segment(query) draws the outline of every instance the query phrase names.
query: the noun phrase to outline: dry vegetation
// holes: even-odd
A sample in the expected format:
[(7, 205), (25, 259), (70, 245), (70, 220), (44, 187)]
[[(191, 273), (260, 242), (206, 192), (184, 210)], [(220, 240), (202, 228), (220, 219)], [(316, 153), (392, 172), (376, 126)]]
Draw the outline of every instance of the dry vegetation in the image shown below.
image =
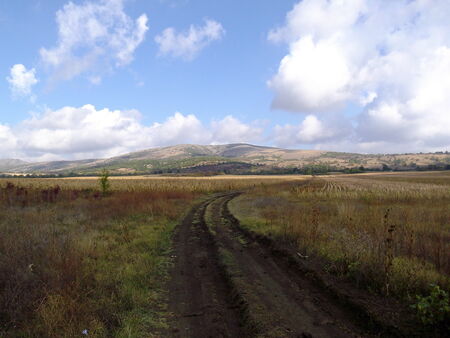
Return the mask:
[(56, 337), (79, 336), (85, 328), (92, 336), (104, 336), (114, 332), (121, 336), (157, 327), (161, 302), (159, 289), (164, 276), (162, 267), (167, 263), (166, 251), (170, 242), (170, 231), (179, 215), (196, 194), (185, 191), (120, 191), (104, 197), (94, 190), (54, 186), (26, 188), (8, 183), (2, 185), (0, 197), (0, 295), (0, 336)]
[[(387, 294), (414, 303), (417, 295), (428, 295), (433, 289), (429, 284), (436, 284), (448, 293), (450, 286), (450, 176), (448, 172), (386, 175), (361, 175), (314, 178), (303, 181), (285, 183), (281, 185), (255, 189), (231, 202), (231, 211), (240, 219), (242, 224), (252, 230), (272, 237), (287, 244), (295, 246), (302, 256), (318, 257), (324, 261), (323, 267), (329, 272), (352, 280), (360, 286), (376, 292)], [(447, 315), (449, 310), (447, 298)]]
[(240, 189), (261, 184), (261, 180), (197, 179), (153, 179), (111, 180), (111, 193), (105, 196), (101, 194), (97, 180), (65, 179), (22, 179), (0, 180), (0, 336), (58, 337), (69, 336), (79, 336), (86, 328), (91, 336), (142, 336), (156, 332), (165, 325), (164, 293), (162, 289), (170, 262), (171, 235), (174, 227), (180, 218), (196, 199), (210, 192)]
[(301, 255), (322, 257), (325, 270), (354, 281), (360, 286), (414, 302), (416, 295), (429, 295), (432, 282), (448, 292), (450, 268), (450, 175), (443, 173), (430, 174), (366, 175), (313, 178), (302, 176), (278, 177), (154, 178), (111, 179), (111, 193), (102, 196), (97, 179), (0, 179), (0, 336), (51, 337), (78, 336), (87, 328), (90, 336), (113, 336), (120, 337), (157, 335), (166, 325), (167, 312), (163, 285), (168, 278), (173, 229), (187, 210), (198, 200), (211, 193), (226, 191), (248, 191), (230, 204), (232, 211), (246, 227), (297, 247)]

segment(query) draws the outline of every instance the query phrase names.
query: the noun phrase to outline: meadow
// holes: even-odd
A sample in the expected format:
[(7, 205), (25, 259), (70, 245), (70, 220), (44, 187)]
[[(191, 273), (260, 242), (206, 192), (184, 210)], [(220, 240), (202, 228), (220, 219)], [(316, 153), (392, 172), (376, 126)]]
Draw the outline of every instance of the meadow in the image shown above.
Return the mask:
[(445, 290), (443, 296), (447, 295), (447, 307), (443, 310), (448, 314), (448, 293), (450, 286), (450, 172), (435, 173), (400, 173), (357, 175), (344, 175), (313, 177), (303, 181), (287, 182), (277, 186), (256, 188), (229, 203), (232, 213), (241, 221), (241, 225), (253, 231), (270, 237), (286, 245), (294, 247), (302, 257), (319, 257), (323, 265), (323, 269), (330, 273), (352, 281), (358, 286), (376, 293), (391, 296), (411, 304), (417, 304), (417, 296), (426, 297), (435, 290)]
[(80, 336), (83, 331), (92, 336), (138, 337), (152, 335), (165, 328), (167, 315), (164, 288), (171, 262), (172, 233), (176, 225), (193, 204), (209, 194), (221, 191), (238, 190), (279, 181), (283, 178), (251, 178), (244, 179), (226, 178), (196, 178), (139, 177), (131, 179), (110, 179), (110, 190), (106, 195), (101, 192), (98, 179), (28, 179), (20, 178), (0, 180), (0, 337), (65, 337)]
[[(193, 206), (215, 193), (241, 191), (241, 195), (230, 202), (230, 210), (240, 221), (242, 227), (271, 238), (286, 247), (294, 248), (303, 257), (318, 257), (324, 271), (352, 282), (355, 286), (414, 305), (439, 290), (438, 297), (445, 298), (441, 304), (443, 317), (448, 315), (448, 293), (450, 289), (450, 172), (430, 173), (393, 173), (364, 175), (286, 176), (147, 177), (111, 178), (109, 191), (102, 193), (97, 178), (43, 179), (16, 178), (0, 180), (0, 337), (79, 337), (85, 329), (93, 337), (113, 336), (120, 337), (157, 336), (168, 327), (167, 292), (166, 288), (172, 263), (173, 235), (176, 226)], [(441, 313), (418, 311), (424, 321), (437, 322)]]

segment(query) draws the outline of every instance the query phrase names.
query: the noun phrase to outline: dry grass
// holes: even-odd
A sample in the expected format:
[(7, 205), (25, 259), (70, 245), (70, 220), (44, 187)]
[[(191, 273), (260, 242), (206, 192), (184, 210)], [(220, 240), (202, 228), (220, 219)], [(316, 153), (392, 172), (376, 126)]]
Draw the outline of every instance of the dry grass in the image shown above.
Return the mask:
[(158, 329), (158, 313), (161, 300), (161, 285), (168, 260), (167, 251), (170, 246), (170, 235), (176, 221), (199, 193), (178, 190), (164, 191), (142, 189), (138, 191), (124, 190), (103, 198), (97, 190), (81, 188), (76, 185), (63, 187), (24, 182), (22, 187), (7, 182), (0, 189), (0, 311), (0, 336), (54, 337), (79, 336), (84, 329), (88, 329), (91, 336), (119, 335), (124, 329), (137, 334)]
[(297, 246), (303, 255), (315, 254), (325, 259), (330, 272), (352, 279), (361, 286), (403, 297), (427, 292), (429, 283), (438, 283), (447, 291), (449, 287), (450, 204), (449, 177), (446, 173), (423, 175), (360, 175), (317, 178), (299, 176), (184, 178), (176, 177), (146, 177), (111, 180), (112, 193), (105, 197), (100, 194), (97, 179), (16, 179), (0, 180), (0, 325), (0, 336), (49, 337), (79, 336), (82, 330), (88, 329), (90, 336), (136, 337), (157, 335), (159, 329), (164, 328), (166, 313), (163, 287), (170, 264), (171, 235), (177, 222), (196, 199), (213, 192), (243, 190), (250, 191), (232, 202), (233, 211), (246, 226)]
[(304, 255), (318, 255), (328, 262), (325, 268), (332, 273), (353, 279), (358, 285), (377, 291), (392, 294), (401, 298), (412, 299), (415, 294), (427, 294), (430, 283), (436, 283), (449, 291), (450, 283), (450, 204), (449, 175), (422, 174), (411, 175), (360, 175), (316, 178), (296, 183), (287, 183), (273, 187), (258, 188), (231, 203), (232, 210), (241, 220), (243, 224), (254, 230), (290, 243), (294, 243)]
[(109, 336), (126, 337), (157, 336), (158, 330), (164, 328), (166, 316), (164, 286), (170, 264), (171, 238), (175, 225), (196, 199), (213, 192), (231, 190), (237, 190), (280, 182), (282, 178), (259, 179), (259, 177), (242, 179), (228, 178), (213, 179), (183, 178), (167, 178), (113, 179), (111, 183), (112, 194), (101, 196), (97, 179), (0, 179), (0, 336), (51, 337), (65, 337), (80, 336), (83, 329), (88, 329), (89, 336), (100, 337)]
[[(298, 175), (275, 176), (251, 175), (246, 176), (226, 175), (206, 177), (183, 177), (149, 176), (117, 177), (109, 177), (113, 183), (111, 187), (113, 191), (182, 191), (200, 193), (209, 193), (233, 190), (241, 190), (264, 185), (264, 186), (292, 180), (303, 180), (307, 177)], [(4, 185), (8, 182), (28, 188), (45, 189), (51, 186), (60, 186), (62, 190), (75, 188), (78, 190), (98, 190), (98, 178), (94, 177), (84, 177), (82, 178), (31, 178), (27, 179), (21, 178), (16, 178), (0, 179), (0, 186)]]

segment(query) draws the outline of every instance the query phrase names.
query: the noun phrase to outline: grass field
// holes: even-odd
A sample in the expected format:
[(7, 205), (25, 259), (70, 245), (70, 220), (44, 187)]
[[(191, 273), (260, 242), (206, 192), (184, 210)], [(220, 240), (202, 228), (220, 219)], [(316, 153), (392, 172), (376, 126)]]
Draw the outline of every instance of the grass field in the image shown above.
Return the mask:
[(155, 177), (111, 178), (111, 191), (103, 196), (97, 179), (0, 179), (0, 337), (79, 337), (85, 328), (94, 337), (112, 336), (125, 337), (158, 336), (158, 332), (167, 328), (167, 309), (165, 285), (169, 277), (173, 232), (176, 225), (193, 205), (214, 192), (243, 191), (242, 195), (230, 202), (230, 209), (246, 228), (274, 239), (283, 245), (294, 246), (302, 256), (319, 257), (323, 262), (323, 270), (351, 281), (357, 286), (413, 304), (417, 303), (416, 296), (427, 297), (432, 290), (431, 283), (448, 293), (450, 286), (450, 172), (422, 173), (321, 176), (223, 176), (203, 178)]
[(165, 327), (166, 318), (163, 287), (170, 264), (171, 239), (174, 227), (196, 200), (216, 191), (237, 190), (280, 181), (284, 178), (248, 178), (244, 179), (148, 178), (142, 177), (135, 179), (111, 179), (111, 193), (105, 196), (100, 193), (98, 179), (0, 179), (0, 336), (58, 337), (78, 335), (87, 328), (90, 336), (142, 337)]
[(331, 177), (317, 177), (298, 182), (290, 182), (275, 186), (254, 189), (231, 202), (232, 212), (240, 219), (242, 224), (252, 230), (296, 246), (303, 256), (314, 255), (325, 259), (324, 269), (334, 274), (349, 278), (359, 285), (374, 291), (391, 295), (409, 301), (414, 301), (416, 295), (430, 293), (430, 284), (436, 284), (448, 291), (450, 286), (450, 173), (421, 173), (335, 176)]

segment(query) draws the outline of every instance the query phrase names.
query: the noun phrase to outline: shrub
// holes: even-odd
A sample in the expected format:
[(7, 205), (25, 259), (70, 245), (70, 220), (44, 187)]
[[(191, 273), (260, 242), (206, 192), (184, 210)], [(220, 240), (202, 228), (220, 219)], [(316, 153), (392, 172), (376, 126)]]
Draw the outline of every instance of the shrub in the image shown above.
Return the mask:
[(425, 324), (431, 325), (436, 324), (443, 322), (450, 314), (449, 295), (446, 291), (441, 289), (439, 285), (431, 284), (431, 291), (430, 295), (424, 297), (422, 296), (417, 296), (417, 303), (412, 306), (417, 310), (417, 314), (421, 321)]
[(103, 169), (100, 175), (99, 182), (101, 189), (103, 195), (106, 195), (109, 191), (110, 187), (109, 176), (109, 172), (107, 169)]

